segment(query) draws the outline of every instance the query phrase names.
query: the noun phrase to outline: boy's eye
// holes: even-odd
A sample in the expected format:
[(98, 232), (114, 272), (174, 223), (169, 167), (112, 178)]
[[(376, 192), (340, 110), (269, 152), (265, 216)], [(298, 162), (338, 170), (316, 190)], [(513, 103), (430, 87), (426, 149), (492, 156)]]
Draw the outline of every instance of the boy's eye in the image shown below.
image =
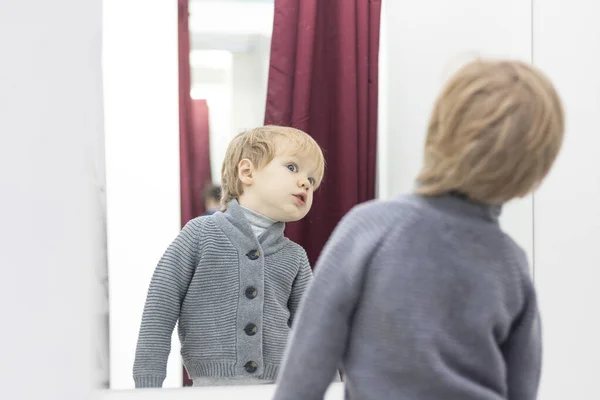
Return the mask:
[(308, 179), (310, 183), (310, 184), (314, 186), (315, 185), (315, 181), (314, 178), (308, 178)]
[(288, 170), (290, 170), (292, 172), (297, 172), (297, 167), (295, 165), (291, 164), (290, 164), (288, 165), (287, 166)]

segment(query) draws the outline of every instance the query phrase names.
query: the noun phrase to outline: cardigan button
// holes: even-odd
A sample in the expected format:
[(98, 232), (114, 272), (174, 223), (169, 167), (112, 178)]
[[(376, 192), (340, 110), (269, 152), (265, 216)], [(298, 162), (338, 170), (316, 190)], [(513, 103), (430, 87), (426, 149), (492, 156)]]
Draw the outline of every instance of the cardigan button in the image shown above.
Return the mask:
[(247, 287), (245, 291), (245, 296), (249, 299), (253, 299), (257, 297), (258, 293), (257, 289), (251, 286), (249, 287)]
[(255, 373), (258, 368), (258, 367), (257, 363), (253, 361), (250, 361), (246, 363), (244, 367), (247, 373)]
[(245, 255), (251, 260), (257, 260), (260, 256), (260, 252), (257, 250), (253, 250), (249, 252)]
[(257, 333), (258, 329), (256, 325), (251, 323), (249, 323), (244, 329), (245, 333), (249, 336), (253, 336)]

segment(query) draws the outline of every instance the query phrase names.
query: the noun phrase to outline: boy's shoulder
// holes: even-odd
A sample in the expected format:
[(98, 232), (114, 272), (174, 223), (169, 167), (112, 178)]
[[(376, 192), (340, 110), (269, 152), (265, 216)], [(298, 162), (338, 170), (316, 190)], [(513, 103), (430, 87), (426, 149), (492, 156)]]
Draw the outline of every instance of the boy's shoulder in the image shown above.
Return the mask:
[(514, 266), (521, 279), (529, 280), (529, 263), (526, 251), (509, 235), (503, 232), (502, 231), (502, 236), (504, 243), (504, 247), (508, 257), (511, 262)]
[(286, 237), (281, 238), (285, 243), (282, 250), (286, 255), (303, 260), (308, 258), (305, 250), (302, 246), (297, 243)]
[(210, 225), (214, 225), (214, 215), (213, 214), (209, 215), (204, 215), (196, 217), (188, 221), (185, 225), (183, 229), (186, 229), (199, 231), (206, 227)]
[(212, 237), (220, 231), (217, 223), (215, 219), (214, 215), (203, 215), (194, 218), (188, 221), (182, 229), (181, 233), (186, 236), (190, 236), (196, 238), (200, 243), (206, 236)]

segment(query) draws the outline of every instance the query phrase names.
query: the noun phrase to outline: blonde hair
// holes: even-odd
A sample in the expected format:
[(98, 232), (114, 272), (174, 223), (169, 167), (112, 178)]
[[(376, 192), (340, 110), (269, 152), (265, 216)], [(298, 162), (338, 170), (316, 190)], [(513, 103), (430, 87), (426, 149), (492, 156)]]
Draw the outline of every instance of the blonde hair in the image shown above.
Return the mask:
[(564, 116), (560, 99), (551, 82), (539, 71), (530, 65), (516, 61), (491, 61), (477, 60), (461, 68), (448, 82), (437, 99), (429, 123), (424, 153), (424, 164), (417, 178), (417, 194), (434, 196), (457, 191), (467, 196), (472, 200), (487, 204), (502, 204), (514, 198), (525, 196), (537, 187), (549, 172), (561, 148), (564, 132)]
[(294, 128), (268, 125), (240, 133), (229, 144), (222, 167), (222, 191), (221, 204), (224, 211), (231, 200), (239, 198), (243, 191), (243, 187), (238, 175), (238, 166), (241, 160), (248, 159), (258, 168), (264, 167), (281, 151), (281, 147), (287, 145), (286, 150), (291, 154), (308, 154), (316, 158), (317, 168), (317, 173), (315, 177), (315, 190), (321, 184), (324, 174), (325, 162), (322, 149), (313, 138), (301, 130)]

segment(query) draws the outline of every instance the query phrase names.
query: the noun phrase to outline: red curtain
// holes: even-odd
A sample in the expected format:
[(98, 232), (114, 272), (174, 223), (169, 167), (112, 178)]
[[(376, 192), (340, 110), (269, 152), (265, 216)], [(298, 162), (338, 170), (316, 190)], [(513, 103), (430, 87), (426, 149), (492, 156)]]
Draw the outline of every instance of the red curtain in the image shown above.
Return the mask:
[(191, 76), (189, 60), (190, 42), (188, 23), (188, 0), (179, 0), (179, 95), (180, 117), (180, 168), (181, 202), (181, 222), (182, 226), (190, 220), (204, 213), (204, 203), (202, 195), (203, 189), (207, 182), (211, 182), (209, 136), (209, 121), (208, 106), (206, 100), (192, 100), (190, 95), (191, 85)]
[[(209, 137), (209, 115), (206, 100), (192, 100), (190, 95), (191, 85), (191, 75), (189, 59), (190, 47), (190, 40), (188, 24), (189, 13), (188, 6), (188, 0), (178, 0), (179, 14), (178, 30), (179, 82), (180, 162), (181, 227), (190, 220), (204, 213), (203, 189), (205, 184), (211, 181)], [(190, 386), (192, 382), (184, 368), (184, 386)]]
[(275, 14), (271, 50), (265, 124), (289, 125), (306, 131), (324, 148), (327, 165), (325, 181), (316, 193), (312, 209), (304, 220), (287, 225), (286, 235), (305, 248), (313, 266), (327, 239), (338, 222), (354, 205), (375, 198), (379, 33), (381, 1), (371, 0), (275, 0)]

